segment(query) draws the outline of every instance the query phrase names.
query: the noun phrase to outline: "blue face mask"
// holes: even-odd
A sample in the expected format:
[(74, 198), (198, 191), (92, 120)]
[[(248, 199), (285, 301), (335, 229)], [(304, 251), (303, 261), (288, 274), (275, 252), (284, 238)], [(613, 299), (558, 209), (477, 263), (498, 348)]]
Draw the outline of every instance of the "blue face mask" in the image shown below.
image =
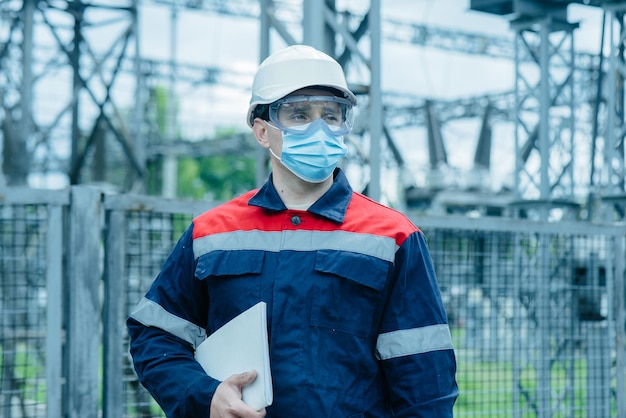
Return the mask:
[[(346, 155), (347, 149), (342, 135), (336, 135), (328, 124), (321, 119), (316, 119), (313, 123), (289, 128), (290, 132), (283, 131), (283, 141), (281, 157), (276, 156), (270, 148), (270, 152), (288, 169), (295, 175), (306, 182), (315, 183), (321, 183), (331, 176), (340, 159)], [(278, 129), (269, 123), (273, 128)]]

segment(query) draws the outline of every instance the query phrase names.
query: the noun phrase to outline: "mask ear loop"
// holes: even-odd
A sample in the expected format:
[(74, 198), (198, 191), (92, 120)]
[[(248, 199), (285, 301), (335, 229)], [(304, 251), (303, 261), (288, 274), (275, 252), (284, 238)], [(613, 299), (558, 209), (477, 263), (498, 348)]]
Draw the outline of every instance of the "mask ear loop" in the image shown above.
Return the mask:
[[(268, 126), (283, 133), (283, 131), (277, 127), (273, 125), (270, 121), (263, 121), (267, 124), (265, 125)], [(271, 148), (272, 147), (268, 147), (269, 153), (282, 163), (282, 162), (281, 158), (277, 156)]]
[(272, 128), (281, 132), (282, 134), (283, 130), (273, 124), (271, 121), (265, 120), (266, 125)]
[(269, 148), (269, 153), (273, 156), (279, 161), (282, 163), (282, 162), (281, 158), (277, 156), (271, 148)]

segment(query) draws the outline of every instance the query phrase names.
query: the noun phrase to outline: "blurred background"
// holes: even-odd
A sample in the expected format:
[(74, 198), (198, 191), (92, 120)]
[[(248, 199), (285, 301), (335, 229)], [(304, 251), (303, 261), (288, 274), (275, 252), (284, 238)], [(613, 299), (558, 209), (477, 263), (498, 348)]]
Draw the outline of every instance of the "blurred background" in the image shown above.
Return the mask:
[[(0, 79), (3, 170), (0, 184), (59, 189), (74, 184), (107, 184), (116, 190), (178, 196), (226, 198), (265, 180), (266, 169), (244, 122), (253, 74), (258, 63), (270, 52), (293, 43), (310, 43), (340, 60), (360, 101), (358, 125), (349, 140), (351, 147), (344, 166), (356, 189), (393, 206), (445, 213), (452, 211), (506, 212), (515, 201), (551, 202), (549, 217), (560, 219), (567, 209), (571, 216), (591, 219), (600, 196), (623, 192), (622, 151), (623, 98), (620, 1), (525, 1), (467, 0), (379, 2), (374, 15), (369, 2), (342, 0), (319, 2), (291, 0), (266, 2), (247, 0), (220, 1), (114, 0), (98, 2), (5, 0), (0, 3)], [(255, 169), (255, 179), (246, 178)]]

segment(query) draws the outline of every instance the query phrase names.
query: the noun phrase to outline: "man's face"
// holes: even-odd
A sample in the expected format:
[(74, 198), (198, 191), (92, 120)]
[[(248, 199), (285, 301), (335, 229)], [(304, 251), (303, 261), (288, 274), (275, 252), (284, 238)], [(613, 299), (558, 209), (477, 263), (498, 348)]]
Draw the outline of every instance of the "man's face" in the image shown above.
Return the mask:
[[(337, 96), (321, 88), (305, 88), (296, 91), (268, 105), (267, 116), (254, 118), (253, 131), (259, 144), (269, 150), (274, 172), (277, 176), (294, 176), (309, 183), (320, 183), (329, 178), (328, 168), (334, 169), (338, 160), (344, 156), (346, 151), (343, 136), (351, 131), (353, 119), (353, 102), (343, 97)], [(285, 139), (289, 139), (289, 156), (284, 156)]]
[[(307, 124), (312, 122), (316, 119), (322, 118), (331, 126), (340, 126), (342, 122), (341, 108), (338, 104), (330, 101), (314, 102), (288, 102), (277, 109), (277, 121), (283, 126), (290, 127)], [(280, 157), (282, 152), (282, 132), (278, 129), (274, 129), (270, 126), (268, 130), (269, 147), (276, 156)], [(285, 97), (288, 98), (306, 96), (317, 96), (336, 97), (331, 93), (324, 90), (312, 88), (305, 88), (293, 92)]]

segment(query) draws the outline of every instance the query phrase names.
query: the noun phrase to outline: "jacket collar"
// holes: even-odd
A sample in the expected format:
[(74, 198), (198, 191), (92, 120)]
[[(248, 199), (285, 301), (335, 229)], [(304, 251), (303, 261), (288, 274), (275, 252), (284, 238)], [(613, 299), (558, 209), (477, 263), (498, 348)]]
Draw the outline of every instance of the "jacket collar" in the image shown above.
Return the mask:
[[(333, 174), (334, 180), (331, 188), (310, 207), (307, 211), (326, 218), (337, 223), (342, 223), (352, 195), (352, 189), (345, 175), (341, 169), (336, 168)], [(271, 173), (269, 179), (248, 202), (249, 205), (256, 206), (269, 210), (278, 212), (287, 210), (272, 182), (272, 175)]]

